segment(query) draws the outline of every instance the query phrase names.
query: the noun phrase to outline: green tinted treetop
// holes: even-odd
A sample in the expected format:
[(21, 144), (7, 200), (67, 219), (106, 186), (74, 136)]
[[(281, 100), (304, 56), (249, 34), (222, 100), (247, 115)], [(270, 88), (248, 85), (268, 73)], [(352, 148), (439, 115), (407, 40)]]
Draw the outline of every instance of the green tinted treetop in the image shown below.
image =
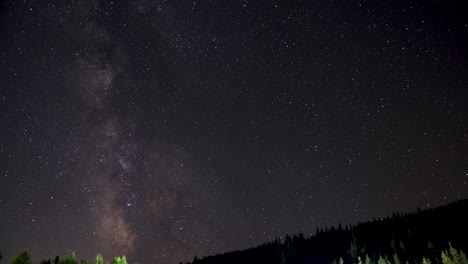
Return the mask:
[(11, 261), (11, 264), (32, 264), (30, 257), (27, 251), (24, 251), (20, 253)]

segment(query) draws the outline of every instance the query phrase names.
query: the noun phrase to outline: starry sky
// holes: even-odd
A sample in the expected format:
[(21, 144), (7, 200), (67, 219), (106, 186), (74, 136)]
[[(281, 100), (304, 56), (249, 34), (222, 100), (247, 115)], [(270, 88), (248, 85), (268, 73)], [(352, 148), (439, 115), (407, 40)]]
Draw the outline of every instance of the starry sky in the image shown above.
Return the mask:
[(21, 250), (27, 249), (35, 260), (76, 252), (79, 258), (91, 258), (100, 252), (107, 258), (125, 254), (131, 263), (176, 263), (201, 256), (248, 248), (288, 234), (314, 234), (317, 227), (354, 223), (390, 214), (394, 211), (407, 212), (419, 207), (432, 207), (468, 197), (468, 2), (459, 0), (445, 1), (337, 1), (331, 0), (305, 1), (147, 0), (120, 1), (1, 0), (0, 7), (0, 248), (7, 262)]

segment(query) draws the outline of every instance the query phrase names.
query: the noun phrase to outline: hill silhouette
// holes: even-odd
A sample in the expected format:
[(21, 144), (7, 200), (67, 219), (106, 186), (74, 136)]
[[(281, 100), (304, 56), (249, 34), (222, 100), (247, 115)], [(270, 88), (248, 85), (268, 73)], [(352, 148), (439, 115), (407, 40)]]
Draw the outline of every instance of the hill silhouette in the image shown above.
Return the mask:
[(253, 248), (200, 258), (195, 257), (191, 264), (212, 264), (265, 263), (274, 264), (295, 263), (293, 264), (317, 263), (330, 264), (328, 263), (389, 264), (421, 263), (426, 264), (434, 263), (449, 264), (467, 264), (465, 253), (468, 249), (468, 200), (460, 200), (447, 205), (431, 209), (419, 210), (413, 213), (405, 214), (394, 213), (391, 217), (376, 219), (355, 225), (342, 227), (341, 225), (323, 230), (318, 230), (315, 235), (307, 238), (301, 234), (289, 236)]

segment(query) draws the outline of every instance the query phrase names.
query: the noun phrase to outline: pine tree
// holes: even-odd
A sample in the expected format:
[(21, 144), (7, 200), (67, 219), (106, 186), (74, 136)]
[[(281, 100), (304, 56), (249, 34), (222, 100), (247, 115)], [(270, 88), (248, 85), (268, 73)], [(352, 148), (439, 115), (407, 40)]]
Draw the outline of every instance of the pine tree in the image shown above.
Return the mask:
[(450, 258), (452, 259), (453, 263), (457, 264), (461, 264), (461, 261), (460, 256), (457, 250), (456, 249), (452, 247), (451, 243), (449, 243), (449, 250)]
[(286, 262), (286, 258), (284, 253), (282, 249), (281, 251), (280, 256), (280, 264), (285, 264)]
[(401, 252), (405, 252), (405, 246), (403, 242), (404, 241), (400, 241), (400, 248)]
[(428, 258), (424, 257), (422, 259), (422, 264), (431, 264), (431, 262)]
[(98, 254), (96, 257), (95, 262), (95, 264), (104, 264), (104, 261), (102, 255)]
[(401, 264), (401, 262), (399, 258), (397, 253), (394, 253), (393, 256), (393, 264)]
[(446, 251), (444, 251), (446, 250), (442, 251), (441, 255), (441, 259), (443, 264), (453, 264), (452, 261)]
[(428, 248), (428, 250), (433, 250), (434, 249), (434, 245), (429, 241), (427, 246)]
[(348, 251), (349, 255), (350, 255), (352, 260), (354, 261), (352, 262), (356, 261), (356, 260), (358, 256), (358, 248), (356, 244), (356, 241), (353, 235), (353, 240), (351, 242), (350, 247)]
[(363, 264), (362, 260), (360, 256), (356, 257), (358, 258), (358, 264)]
[(75, 253), (73, 251), (72, 253), (64, 257), (60, 262), (60, 264), (78, 264)]
[(380, 255), (378, 260), (377, 263), (380, 264), (391, 264), (385, 256), (385, 258)]
[(368, 257), (368, 253), (367, 255), (366, 253), (365, 264), (371, 264), (372, 262), (369, 256)]
[(442, 262), (444, 264), (468, 264), (468, 261), (466, 256), (464, 252), (460, 250), (460, 252), (456, 250), (456, 249), (452, 247), (451, 243), (449, 243), (449, 248), (448, 252), (445, 250), (443, 250), (441, 254)]
[(390, 244), (393, 252), (396, 252), (396, 244), (394, 238), (392, 238)]
[(127, 261), (125, 256), (119, 257), (121, 256), (116, 256), (118, 257), (115, 257), (112, 263), (113, 264), (127, 264)]
[(114, 259), (112, 263), (113, 264), (121, 264), (121, 258), (119, 257), (114, 257)]
[(468, 261), (467, 257), (464, 252), (460, 250), (460, 256), (461, 264), (468, 264)]
[(32, 264), (29, 253), (26, 251), (22, 251), (24, 252), (20, 252), (11, 262), (11, 264)]

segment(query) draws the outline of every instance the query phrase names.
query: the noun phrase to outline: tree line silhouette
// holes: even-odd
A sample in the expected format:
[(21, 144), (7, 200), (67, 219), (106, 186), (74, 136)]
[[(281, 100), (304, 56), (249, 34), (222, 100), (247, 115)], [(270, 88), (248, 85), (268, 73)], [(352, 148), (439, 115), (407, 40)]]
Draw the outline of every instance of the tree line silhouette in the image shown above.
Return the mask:
[(335, 264), (468, 264), (465, 253), (468, 249), (468, 200), (461, 200), (450, 204), (436, 208), (423, 210), (419, 209), (415, 213), (403, 214), (395, 213), (391, 216), (344, 227), (340, 224), (336, 227), (318, 229), (315, 235), (307, 238), (302, 234), (292, 236), (288, 235), (283, 239), (277, 239), (254, 248), (201, 258), (194, 257), (193, 261), (186, 264), (219, 264), (258, 263), (281, 264), (289, 263), (296, 264), (314, 263)]
[[(53, 259), (50, 258), (40, 261), (40, 264), (108, 264), (108, 262), (104, 261), (102, 255), (98, 254), (95, 259), (94, 262), (90, 262), (84, 259), (79, 262), (75, 253), (70, 253), (72, 254), (67, 255), (61, 259), (58, 255)], [(33, 263), (29, 254), (27, 251), (21, 251), (9, 264), (33, 264)], [(113, 258), (112, 264), (127, 264), (126, 256), (118, 257)]]
[[(467, 237), (468, 233), (468, 200), (461, 200), (444, 206), (423, 210), (419, 209), (414, 213), (405, 214), (393, 213), (391, 217), (381, 218), (351, 226), (347, 225), (322, 229), (317, 229), (316, 234), (307, 238), (302, 234), (292, 236), (288, 235), (283, 239), (278, 238), (271, 242), (266, 243), (254, 248), (199, 258), (195, 256), (192, 262), (186, 264), (237, 264), (241, 263), (298, 264), (312, 263), (325, 264), (468, 264), (466, 253), (468, 249)], [(86, 260), (78, 261), (74, 252), (61, 259), (58, 255), (53, 259), (42, 260), (39, 264), (108, 264), (99, 253), (93, 263)], [(33, 264), (27, 251), (22, 251), (9, 264)], [(126, 256), (113, 258), (112, 264), (127, 264)], [(0, 250), (0, 261), (3, 255)]]

